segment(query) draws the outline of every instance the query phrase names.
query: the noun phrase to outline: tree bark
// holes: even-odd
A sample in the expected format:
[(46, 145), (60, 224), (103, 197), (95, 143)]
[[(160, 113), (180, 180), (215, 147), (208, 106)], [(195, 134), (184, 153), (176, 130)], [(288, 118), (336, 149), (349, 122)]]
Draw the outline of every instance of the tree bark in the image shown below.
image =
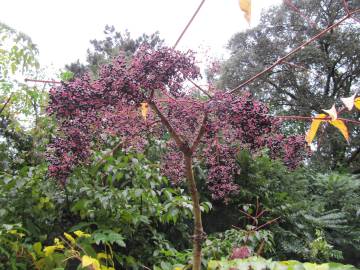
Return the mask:
[(192, 270), (201, 270), (201, 248), (202, 242), (204, 238), (204, 233), (202, 223), (201, 213), (200, 206), (199, 197), (193, 172), (192, 163), (192, 155), (185, 155), (185, 162), (186, 178), (190, 194), (191, 194), (193, 206), (194, 224), (193, 247), (193, 259), (192, 261), (193, 265)]

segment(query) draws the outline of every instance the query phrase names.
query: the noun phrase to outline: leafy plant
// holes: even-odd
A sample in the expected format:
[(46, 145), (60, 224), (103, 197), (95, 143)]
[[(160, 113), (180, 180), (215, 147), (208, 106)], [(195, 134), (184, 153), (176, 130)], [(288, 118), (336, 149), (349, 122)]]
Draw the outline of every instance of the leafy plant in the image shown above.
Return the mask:
[[(130, 60), (121, 55), (110, 64), (102, 66), (98, 79), (94, 80), (87, 76), (73, 80), (51, 90), (48, 110), (58, 121), (61, 136), (53, 140), (49, 159), (49, 173), (64, 185), (75, 166), (88, 161), (92, 147), (101, 148), (102, 137), (109, 133), (117, 135), (122, 141), (114, 150), (119, 148), (140, 150), (145, 148), (149, 135), (163, 139), (166, 132), (169, 138), (166, 155), (162, 159), (163, 173), (175, 182), (185, 179), (192, 199), (192, 207), (194, 219), (194, 234), (193, 241), (194, 249), (193, 268), (199, 270), (201, 255), (201, 244), (204, 238), (199, 197), (193, 171), (193, 158), (204, 160), (208, 170), (207, 183), (214, 199), (225, 199), (229, 194), (238, 192), (238, 186), (233, 183), (233, 178), (239, 172), (234, 155), (240, 147), (245, 147), (255, 152), (260, 147), (270, 147), (272, 157), (281, 157), (289, 167), (296, 167), (304, 156), (304, 140), (299, 136), (285, 136), (276, 132), (278, 124), (268, 113), (268, 108), (263, 104), (254, 100), (248, 93), (240, 97), (218, 91), (214, 97), (203, 103), (184, 93), (182, 87), (186, 79), (195, 79), (199, 77), (199, 70), (195, 65), (195, 58), (191, 52), (183, 53), (170, 48), (153, 49), (148, 46), (141, 46)], [(144, 119), (137, 110), (146, 102), (153, 113)], [(169, 96), (169, 100), (164, 103), (157, 97), (161, 95)]]
[(275, 270), (279, 269), (288, 270), (320, 270), (324, 269), (331, 270), (355, 270), (358, 269), (350, 265), (345, 265), (337, 263), (326, 263), (322, 264), (306, 263), (302, 263), (294, 260), (290, 261), (277, 261), (267, 260), (260, 257), (251, 257), (246, 259), (238, 259), (229, 261), (225, 260), (219, 261), (210, 261), (208, 265), (208, 270), (231, 270), (229, 269), (240, 270), (254, 269), (263, 270)]

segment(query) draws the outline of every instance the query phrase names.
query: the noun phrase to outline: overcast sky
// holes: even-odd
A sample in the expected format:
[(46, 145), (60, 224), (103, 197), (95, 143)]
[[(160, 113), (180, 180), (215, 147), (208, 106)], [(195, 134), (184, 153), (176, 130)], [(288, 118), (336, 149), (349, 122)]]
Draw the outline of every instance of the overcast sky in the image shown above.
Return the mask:
[[(199, 4), (200, 0), (106, 0), (99, 1), (88, 0), (1, 0), (0, 20), (12, 27), (29, 35), (40, 50), (40, 61), (43, 66), (52, 65), (56, 68), (61, 68), (65, 65), (78, 59), (84, 61), (86, 54), (86, 49), (90, 47), (89, 40), (95, 38), (100, 39), (104, 37), (102, 33), (106, 24), (114, 25), (117, 31), (129, 30), (133, 37), (145, 33), (150, 34), (158, 30), (161, 36), (169, 46), (174, 44), (177, 38)], [(210, 54), (221, 56), (224, 47), (232, 35), (249, 27), (239, 7), (238, 0), (207, 0), (179, 45), (178, 49), (191, 49), (202, 52), (210, 48)], [(252, 0), (253, 24), (258, 20), (261, 8), (281, 2), (281, 0)]]

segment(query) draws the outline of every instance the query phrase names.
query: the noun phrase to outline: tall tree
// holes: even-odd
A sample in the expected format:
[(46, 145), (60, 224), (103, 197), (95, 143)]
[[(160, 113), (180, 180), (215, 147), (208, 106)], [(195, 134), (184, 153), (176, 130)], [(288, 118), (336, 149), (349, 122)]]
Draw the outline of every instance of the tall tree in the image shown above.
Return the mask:
[[(189, 79), (197, 79), (200, 74), (192, 52), (183, 53), (170, 48), (162, 48), (155, 50), (147, 46), (141, 46), (130, 60), (124, 55), (120, 55), (110, 64), (102, 66), (96, 80), (91, 80), (88, 75), (63, 83), (60, 87), (51, 89), (48, 112), (55, 116), (59, 125), (60, 136), (49, 145), (49, 173), (65, 184), (70, 172), (76, 165), (89, 160), (92, 148), (101, 144), (101, 138), (108, 133), (121, 137), (121, 143), (116, 147), (131, 148), (143, 152), (150, 135), (156, 139), (170, 138), (167, 142), (167, 153), (163, 155), (162, 166), (164, 174), (176, 181), (186, 180), (193, 204), (194, 227), (193, 244), (193, 269), (199, 270), (201, 262), (201, 244), (205, 237), (202, 224), (198, 186), (193, 173), (193, 160), (201, 160), (208, 167), (207, 186), (215, 199), (224, 199), (239, 189), (233, 182), (234, 176), (240, 172), (235, 159), (236, 153), (240, 148), (246, 148), (255, 153), (260, 148), (267, 146), (272, 157), (281, 157), (289, 167), (295, 167), (302, 159), (305, 153), (303, 136), (285, 136), (277, 132), (278, 122), (268, 115), (268, 108), (263, 104), (252, 99), (251, 94), (245, 94), (240, 97), (218, 91), (213, 98), (206, 101), (195, 99), (184, 90), (184, 82)], [(142, 108), (142, 117), (139, 112), (138, 107)], [(150, 107), (151, 113), (143, 108)]]
[(146, 44), (153, 48), (158, 48), (163, 44), (163, 40), (160, 37), (158, 31), (150, 35), (143, 34), (135, 39), (131, 37), (131, 33), (127, 30), (123, 33), (116, 31), (115, 27), (113, 26), (106, 25), (104, 30), (105, 38), (101, 40), (94, 39), (89, 42), (93, 48), (87, 50), (87, 64), (82, 64), (78, 61), (66, 66), (66, 69), (72, 72), (76, 75), (83, 75), (86, 71), (90, 70), (94, 76), (96, 75), (101, 65), (111, 62), (113, 58), (123, 53), (126, 57), (132, 56), (136, 50), (142, 44)]
[[(360, 61), (360, 26), (357, 21), (350, 19), (300, 51), (288, 60), (262, 76), (248, 86), (250, 91), (263, 100), (269, 102), (274, 110), (278, 113), (309, 116), (313, 113), (320, 113), (322, 109), (327, 109), (341, 97), (347, 97), (359, 90)], [(245, 32), (236, 34), (230, 41), (228, 47), (231, 53), (230, 58), (224, 63), (219, 83), (226, 88), (231, 89), (239, 85), (244, 81), (265, 68), (290, 51), (346, 15), (347, 10), (354, 10), (360, 7), (360, 1), (320, 0), (294, 0), (273, 8), (264, 13), (258, 26)], [(353, 135), (353, 142), (349, 145), (336, 133), (328, 132), (325, 138), (318, 145), (318, 151), (313, 157), (313, 161), (327, 168), (352, 167), (356, 172), (360, 157), (360, 129), (355, 127), (351, 131)], [(299, 128), (305, 131), (306, 125), (300, 124), (286, 125), (291, 128)], [(352, 116), (358, 118), (360, 114)]]
[(42, 123), (42, 108), (47, 98), (44, 88), (38, 88), (35, 86), (29, 86), (22, 82), (21, 78), (26, 75), (34, 77), (39, 75), (39, 64), (37, 60), (38, 51), (36, 46), (28, 36), (16, 30), (5, 24), (0, 22), (0, 171), (4, 171), (17, 168), (23, 162), (27, 163), (35, 160), (33, 151), (39, 137), (36, 137), (44, 130), (38, 126)]

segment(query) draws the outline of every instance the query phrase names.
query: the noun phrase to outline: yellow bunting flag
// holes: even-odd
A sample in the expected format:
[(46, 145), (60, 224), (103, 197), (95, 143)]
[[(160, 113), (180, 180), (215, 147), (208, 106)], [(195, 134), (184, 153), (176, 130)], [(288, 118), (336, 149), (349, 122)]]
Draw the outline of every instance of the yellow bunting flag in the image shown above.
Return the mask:
[(341, 100), (345, 106), (350, 112), (354, 106), (356, 93), (355, 94), (349, 97), (345, 98), (341, 98)]
[(337, 118), (337, 113), (336, 108), (334, 103), (333, 106), (328, 110), (322, 110), (327, 113), (328, 113), (332, 120), (336, 120)]
[(251, 0), (239, 0), (240, 9), (245, 13), (245, 18), (250, 24), (251, 18)]
[(336, 120), (330, 121), (330, 124), (336, 127), (342, 134), (348, 143), (349, 141), (349, 135), (347, 127), (343, 121), (338, 119)]
[(141, 104), (141, 112), (142, 116), (146, 122), (148, 111), (148, 103), (144, 102), (142, 103)]
[(325, 114), (319, 114), (315, 116), (315, 119), (313, 119), (309, 130), (308, 131), (305, 138), (306, 142), (310, 145), (313, 140), (315, 137), (318, 129), (321, 123), (322, 122), (326, 120), (322, 120), (320, 119), (325, 118), (328, 116)]
[(359, 110), (360, 110), (360, 97), (359, 97), (357, 98), (356, 98), (354, 102), (354, 106)]

